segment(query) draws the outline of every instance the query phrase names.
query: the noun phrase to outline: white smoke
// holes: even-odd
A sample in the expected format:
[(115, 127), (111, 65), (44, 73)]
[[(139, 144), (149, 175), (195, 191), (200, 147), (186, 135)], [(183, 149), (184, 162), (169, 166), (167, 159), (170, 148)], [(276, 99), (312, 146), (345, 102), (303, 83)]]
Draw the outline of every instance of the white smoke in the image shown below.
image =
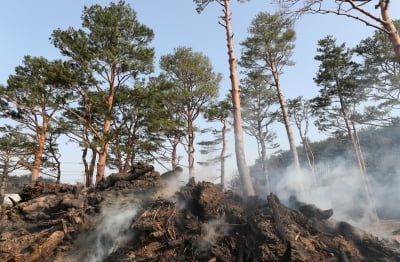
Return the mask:
[(129, 232), (130, 225), (133, 218), (137, 213), (137, 209), (133, 207), (110, 207), (112, 208), (107, 208), (102, 211), (104, 216), (101, 222), (97, 227), (94, 233), (95, 234), (94, 243), (93, 243), (95, 248), (86, 261), (90, 262), (102, 262), (105, 257), (106, 257), (123, 245), (132, 237), (132, 232)]
[[(382, 237), (387, 237), (388, 233), (381, 230), (379, 222), (374, 219), (375, 209), (378, 210), (378, 214), (388, 213), (393, 214), (400, 211), (399, 206), (389, 199), (397, 199), (397, 204), (400, 199), (400, 195), (398, 189), (400, 185), (400, 180), (398, 174), (396, 179), (391, 179), (389, 183), (376, 174), (368, 176), (368, 180), (373, 202), (371, 203), (367, 200), (364, 182), (358, 168), (342, 158), (338, 158), (327, 163), (319, 163), (315, 168), (315, 175), (308, 170), (302, 170), (302, 172), (297, 172), (291, 167), (279, 178), (273, 179), (272, 190), (284, 202), (292, 195), (296, 195), (299, 200), (306, 203), (315, 205), (321, 209), (333, 209), (334, 213), (333, 218), (338, 221), (344, 221)], [(397, 165), (397, 163), (387, 163), (384, 165)], [(304, 191), (301, 190), (300, 184), (304, 185)]]
[(83, 236), (78, 240), (78, 244), (75, 248), (76, 253), (72, 250), (69, 262), (75, 261), (96, 262), (101, 262), (112, 253), (122, 246), (133, 237), (132, 233), (129, 228), (133, 219), (137, 212), (138, 208), (131, 205), (116, 205), (111, 207), (107, 207), (102, 210), (98, 220), (94, 221), (96, 224), (96, 228), (87, 235)]
[(230, 226), (225, 220), (226, 219), (220, 218), (222, 219), (214, 219), (206, 222), (202, 224), (201, 236), (202, 236), (198, 243), (198, 247), (200, 251), (205, 251), (209, 250), (210, 247), (214, 245), (223, 237), (229, 234)]

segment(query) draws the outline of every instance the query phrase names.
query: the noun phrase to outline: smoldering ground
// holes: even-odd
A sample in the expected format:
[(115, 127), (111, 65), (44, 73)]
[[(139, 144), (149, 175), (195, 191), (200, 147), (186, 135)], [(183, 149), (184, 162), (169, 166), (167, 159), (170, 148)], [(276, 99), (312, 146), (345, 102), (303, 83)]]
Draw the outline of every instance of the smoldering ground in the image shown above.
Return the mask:
[[(70, 196), (73, 190), (72, 186), (62, 185), (31, 185), (26, 187), (24, 201), (15, 207), (8, 207), (0, 221), (3, 231), (0, 235), (0, 249), (8, 252), (0, 252), (0, 261), (19, 261), (25, 257), (31, 257), (30, 251), (34, 251), (35, 257), (44, 262), (59, 261), (164, 261), (166, 257), (171, 261), (281, 261), (288, 249), (287, 241), (290, 241), (293, 261), (328, 261), (332, 258), (346, 256), (352, 261), (362, 261), (362, 257), (385, 259), (385, 261), (399, 261), (399, 255), (389, 246), (368, 233), (362, 239), (349, 224), (341, 223), (344, 235), (334, 228), (327, 227), (324, 220), (317, 220), (311, 223), (307, 217), (282, 205), (277, 198), (271, 196), (272, 202), (256, 198), (245, 199), (231, 190), (221, 191), (220, 187), (208, 182), (190, 182), (178, 190), (172, 199), (157, 196), (157, 192), (162, 190), (162, 181), (158, 173), (147, 165), (140, 165), (132, 174), (111, 176), (91, 190), (81, 192), (78, 197), (85, 204), (77, 206), (66, 205), (62, 200)], [(150, 170), (144, 173), (140, 170)], [(15, 229), (16, 223), (20, 229)]]
[(137, 213), (139, 207), (135, 205), (129, 204), (122, 205), (115, 201), (115, 205), (102, 209), (100, 215), (92, 221), (96, 225), (95, 229), (79, 237), (74, 247), (70, 253), (70, 262), (76, 261), (99, 262), (103, 261), (107, 256), (125, 244), (132, 238), (132, 233), (129, 229), (131, 221)]
[[(285, 172), (278, 175), (273, 175), (269, 178), (271, 191), (277, 194), (283, 202), (289, 205), (288, 198), (294, 194), (301, 201), (307, 203), (316, 205), (319, 209), (333, 209), (334, 213), (333, 218), (338, 221), (345, 221), (375, 234), (385, 237), (388, 233), (380, 230), (376, 223), (375, 213), (381, 219), (395, 219), (400, 220), (400, 206), (397, 204), (400, 200), (400, 194), (398, 190), (400, 186), (400, 163), (397, 156), (385, 156), (374, 169), (367, 174), (367, 181), (371, 194), (372, 202), (368, 200), (366, 193), (364, 181), (358, 167), (351, 161), (347, 158), (339, 157), (328, 162), (321, 162), (316, 165), (314, 173), (304, 168), (300, 173), (292, 167), (288, 167)], [(252, 176), (260, 176), (260, 173), (253, 173)], [(264, 185), (259, 185), (262, 189)], [(300, 185), (304, 188), (303, 192)], [(257, 179), (259, 182), (263, 179)]]

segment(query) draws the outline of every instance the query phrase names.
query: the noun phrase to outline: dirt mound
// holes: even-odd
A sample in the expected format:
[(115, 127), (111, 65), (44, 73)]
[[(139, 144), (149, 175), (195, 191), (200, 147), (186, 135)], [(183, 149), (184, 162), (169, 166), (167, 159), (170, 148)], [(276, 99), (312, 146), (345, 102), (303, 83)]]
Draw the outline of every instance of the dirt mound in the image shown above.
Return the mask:
[(59, 261), (210, 261), (400, 261), (400, 254), (394, 251), (399, 246), (394, 242), (381, 240), (346, 223), (336, 223), (329, 219), (332, 211), (324, 211), (310, 205), (296, 202), (298, 211), (285, 207), (274, 195), (270, 195), (268, 201), (256, 198), (244, 199), (230, 191), (224, 192), (211, 183), (206, 182), (196, 183), (192, 181), (181, 189), (172, 197), (167, 197), (163, 194), (165, 186), (152, 166), (140, 163), (128, 174), (113, 174), (95, 188), (88, 190), (76, 186), (62, 185), (57, 186), (40, 183), (23, 188), (23, 200), (14, 207), (8, 207), (3, 211), (0, 223), (0, 261)]

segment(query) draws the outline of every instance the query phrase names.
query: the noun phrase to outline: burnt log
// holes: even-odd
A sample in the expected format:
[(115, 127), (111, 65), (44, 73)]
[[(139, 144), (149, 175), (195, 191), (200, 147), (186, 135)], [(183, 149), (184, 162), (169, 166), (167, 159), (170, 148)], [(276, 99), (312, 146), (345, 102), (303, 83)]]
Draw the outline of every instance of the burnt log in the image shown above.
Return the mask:
[(292, 195), (289, 199), (289, 207), (299, 211), (300, 212), (305, 216), (308, 218), (314, 218), (318, 220), (326, 220), (333, 216), (333, 211), (332, 209), (322, 210), (312, 204), (308, 204), (298, 201), (296, 197)]
[(64, 237), (64, 232), (62, 231), (57, 231), (53, 233), (42, 243), (38, 244), (33, 247), (33, 251), (28, 257), (25, 262), (32, 262), (47, 261), (48, 258), (52, 256), (53, 251), (62, 241)]
[(147, 165), (139, 163), (138, 165), (134, 166), (130, 172), (128, 173), (116, 173), (112, 174), (104, 179), (98, 183), (97, 188), (101, 190), (112, 187), (113, 186), (119, 181), (129, 181), (137, 179), (145, 175), (150, 172), (154, 171), (154, 167), (151, 165)]

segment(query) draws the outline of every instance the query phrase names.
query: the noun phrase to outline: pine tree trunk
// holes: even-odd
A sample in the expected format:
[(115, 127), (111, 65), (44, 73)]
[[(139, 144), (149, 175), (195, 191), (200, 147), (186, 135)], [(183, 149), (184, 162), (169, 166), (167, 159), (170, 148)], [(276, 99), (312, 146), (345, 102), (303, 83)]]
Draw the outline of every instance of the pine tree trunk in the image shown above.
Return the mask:
[(173, 171), (176, 167), (178, 163), (177, 156), (177, 148), (180, 140), (178, 136), (175, 136), (173, 141), (172, 144), (171, 159), (171, 163), (172, 169)]
[(87, 187), (89, 187), (91, 186), (91, 182), (89, 180), (89, 169), (88, 164), (86, 158), (87, 156), (88, 148), (86, 147), (82, 149), (82, 154), (81, 158), (84, 166), (85, 182), (85, 186)]
[(385, 21), (382, 25), (384, 29), (388, 32), (388, 36), (395, 52), (397, 58), (400, 62), (400, 38), (399, 33), (390, 15), (389, 8), (389, 0), (380, 0), (379, 5), (380, 6), (382, 19)]
[(94, 150), (93, 148), (91, 149), (92, 153), (91, 159), (88, 171), (88, 187), (91, 187), (93, 184), (93, 180), (95, 168), (97, 156), (97, 152), (95, 148)]
[(236, 159), (239, 175), (242, 181), (242, 185), (244, 190), (245, 195), (250, 196), (254, 196), (255, 194), (254, 187), (253, 187), (248, 168), (245, 155), (243, 134), (242, 123), (241, 110), (239, 88), (239, 83), (237, 67), (237, 62), (234, 50), (233, 34), (232, 30), (231, 19), (230, 0), (224, 0), (224, 14), (223, 18), (225, 25), (228, 51), (230, 72), (230, 77), (232, 89), (231, 91), (232, 95), (233, 111), (234, 124), (235, 146)]
[(99, 155), (97, 164), (96, 183), (96, 184), (102, 180), (104, 179), (105, 174), (105, 170), (107, 162), (107, 157), (109, 140), (108, 136), (111, 129), (111, 122), (112, 122), (109, 115), (113, 114), (112, 113), (113, 106), (114, 102), (114, 96), (116, 91), (112, 84), (110, 84), (110, 93), (106, 100), (107, 107), (108, 111), (106, 116), (105, 116), (103, 128), (103, 139), (102, 143), (101, 148), (98, 154)]
[(227, 148), (226, 134), (227, 130), (226, 124), (226, 120), (224, 120), (223, 123), (223, 127), (221, 131), (222, 141), (222, 146), (220, 156), (220, 161), (221, 187), (222, 191), (224, 190), (225, 186), (225, 156)]
[(362, 154), (359, 147), (358, 148), (356, 138), (353, 132), (352, 126), (349, 119), (347, 111), (347, 106), (342, 95), (340, 84), (338, 80), (336, 78), (336, 84), (337, 94), (339, 98), (340, 106), (340, 110), (343, 118), (348, 135), (351, 140), (352, 146), (354, 150), (359, 167), (360, 171), (364, 176), (366, 172), (366, 168), (365, 163), (363, 160)]
[(115, 142), (115, 146), (116, 148), (115, 153), (116, 151), (116, 157), (118, 173), (123, 173), (124, 171), (124, 166), (122, 156), (122, 151), (120, 145), (120, 140), (118, 137)]
[(32, 166), (31, 175), (31, 181), (32, 183), (38, 180), (40, 172), (45, 145), (46, 140), (46, 136), (47, 124), (44, 124), (42, 130), (36, 135), (38, 135), (37, 142), (38, 144), (36, 149), (34, 153), (34, 162)]
[(56, 184), (60, 184), (61, 174), (61, 163), (59, 159), (59, 156), (57, 156), (56, 150), (53, 146), (53, 143), (51, 142), (48, 150), (49, 150), (53, 159), (56, 163), (57, 175), (56, 180)]
[(9, 158), (10, 157), (6, 156), (6, 159), (3, 164), (4, 165), (3, 170), (3, 172), (0, 184), (0, 205), (3, 205), (5, 196), (5, 192), (7, 183), (8, 173)]
[(57, 173), (56, 184), (60, 184), (61, 174), (61, 163), (57, 157), (54, 158), (56, 162)]
[(134, 143), (135, 139), (133, 134), (132, 136), (129, 137), (128, 142), (128, 148), (130, 148), (125, 158), (122, 173), (128, 173), (129, 169), (134, 165), (134, 162), (136, 157), (135, 153), (136, 154), (134, 146), (135, 142)]
[(367, 200), (371, 208), (373, 213), (374, 219), (378, 218), (374, 199), (373, 199), (369, 184), (367, 177), (367, 171), (364, 159), (359, 141), (357, 132), (355, 127), (355, 123), (349, 119), (347, 112), (347, 106), (342, 95), (339, 81), (336, 79), (336, 86), (339, 99), (340, 103), (340, 108), (345, 124), (348, 135), (350, 137), (353, 149), (355, 153), (357, 161), (360, 171)]
[[(191, 120), (189, 120), (188, 121), (188, 155), (189, 173), (189, 179), (195, 178), (194, 177), (194, 151), (195, 153), (194, 145), (194, 141), (195, 137), (193, 128), (193, 124)], [(190, 117), (188, 118), (190, 119)]]
[(102, 146), (100, 150), (97, 164), (96, 183), (96, 184), (103, 180), (105, 175), (105, 170), (107, 159), (107, 153), (108, 145), (108, 141), (104, 141)]
[(261, 160), (261, 166), (263, 174), (263, 176), (265, 180), (265, 186), (266, 196), (268, 196), (271, 191), (270, 190), (268, 173), (267, 154), (267, 148), (265, 144), (261, 122), (259, 122), (258, 125), (258, 137), (261, 149), (261, 156), (260, 154)]
[(84, 148), (83, 151), (82, 156), (82, 160), (84, 164), (85, 172), (85, 186), (89, 188), (90, 187), (93, 185), (93, 177), (96, 160), (97, 153), (95, 149), (92, 149), (92, 154), (90, 163), (88, 163), (86, 159), (88, 150), (88, 148)]
[[(132, 151), (131, 151), (129, 152), (128, 152), (125, 158), (122, 170), (122, 173), (128, 173), (129, 169), (131, 166), (133, 155), (134, 155)], [(131, 150), (133, 150), (132, 148)]]
[[(309, 140), (306, 135), (307, 131), (305, 131), (303, 134), (302, 129), (301, 123), (300, 121), (296, 121), (296, 125), (298, 129), (300, 138), (301, 139), (304, 152), (305, 156), (306, 156), (307, 162), (311, 171), (312, 176), (314, 185), (316, 183), (315, 170), (315, 160), (313, 152), (311, 147), (309, 143)], [(307, 125), (306, 130), (308, 129), (308, 122)]]
[(289, 118), (287, 105), (283, 95), (280, 83), (279, 77), (276, 66), (272, 66), (272, 72), (276, 88), (278, 98), (282, 113), (284, 123), (287, 134), (288, 139), (290, 148), (292, 154), (293, 162), (297, 171), (300, 172), (301, 170), (298, 154), (295, 142), (294, 137)]
[(304, 149), (308, 164), (310, 168), (313, 179), (313, 182), (316, 183), (315, 170), (315, 160), (313, 152), (311, 146), (310, 146), (308, 138), (302, 135), (301, 136), (302, 143), (303, 145), (303, 149)]

